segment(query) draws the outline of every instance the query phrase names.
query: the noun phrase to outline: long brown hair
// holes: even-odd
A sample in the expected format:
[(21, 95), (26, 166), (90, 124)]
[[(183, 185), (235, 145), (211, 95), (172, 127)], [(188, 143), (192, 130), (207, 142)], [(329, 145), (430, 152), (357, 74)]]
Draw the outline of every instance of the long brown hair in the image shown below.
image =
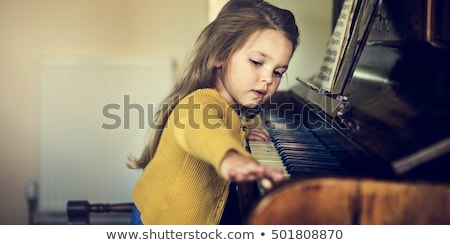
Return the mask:
[(283, 32), (288, 39), (293, 43), (293, 52), (298, 45), (299, 39), (299, 31), (294, 16), (290, 11), (276, 7), (262, 0), (230, 0), (221, 10), (215, 20), (210, 23), (201, 33), (196, 41), (189, 57), (186, 61), (184, 68), (178, 77), (177, 82), (167, 97), (162, 103), (160, 108), (155, 114), (155, 122), (150, 135), (147, 144), (139, 158), (129, 156), (129, 163), (127, 164), (129, 168), (144, 168), (151, 160), (157, 148), (164, 127), (171, 112), (181, 99), (195, 90), (202, 88), (214, 88), (218, 75), (215, 68), (216, 61), (227, 61), (230, 56), (243, 45), (249, 36), (255, 32), (266, 29), (272, 29)]

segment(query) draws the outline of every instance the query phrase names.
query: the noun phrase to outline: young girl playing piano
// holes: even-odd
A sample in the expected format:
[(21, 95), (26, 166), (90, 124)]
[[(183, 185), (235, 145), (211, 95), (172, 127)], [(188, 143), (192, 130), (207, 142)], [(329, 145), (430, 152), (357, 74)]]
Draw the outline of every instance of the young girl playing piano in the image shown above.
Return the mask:
[(245, 139), (267, 141), (268, 137), (257, 126), (256, 120), (245, 119), (246, 109), (255, 109), (275, 92), (297, 46), (299, 34), (294, 17), (290, 11), (278, 8), (261, 0), (230, 0), (222, 9), (215, 20), (204, 29), (196, 41), (194, 49), (185, 69), (177, 83), (156, 114), (156, 120), (150, 140), (139, 158), (130, 158), (129, 168), (143, 168), (143, 173), (131, 193), (135, 206), (132, 215), (132, 224), (239, 224), (239, 220), (230, 221), (230, 217), (238, 216), (239, 209), (233, 209), (231, 184), (247, 181), (258, 181), (267, 187), (284, 179), (282, 171), (261, 167), (243, 145)]

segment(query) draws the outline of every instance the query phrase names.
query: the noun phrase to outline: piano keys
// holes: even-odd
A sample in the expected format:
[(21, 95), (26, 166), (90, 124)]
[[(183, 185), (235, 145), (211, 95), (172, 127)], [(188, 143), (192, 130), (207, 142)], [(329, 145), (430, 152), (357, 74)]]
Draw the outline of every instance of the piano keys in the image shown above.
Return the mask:
[[(377, 176), (381, 178), (389, 178), (393, 174), (388, 165), (382, 166), (374, 166), (376, 159), (363, 149), (347, 139), (334, 128), (316, 115), (316, 111), (300, 101), (285, 101), (294, 98), (289, 92), (278, 92), (265, 107), (261, 115), (263, 123), (263, 128), (272, 140), (268, 142), (249, 141), (248, 146), (251, 153), (262, 165), (283, 170), (286, 176), (295, 178), (317, 176), (370, 176)], [(304, 115), (308, 115), (306, 120), (301, 119)], [(281, 110), (286, 107), (290, 110)]]
[(345, 172), (339, 161), (334, 153), (338, 154), (338, 152), (344, 149), (340, 146), (331, 142), (322, 142), (310, 130), (282, 131), (270, 130), (269, 135), (272, 140), (271, 142), (260, 142), (250, 141), (249, 146), (254, 157), (263, 165), (284, 170), (286, 176), (297, 175), (305, 173), (312, 174), (319, 174)]

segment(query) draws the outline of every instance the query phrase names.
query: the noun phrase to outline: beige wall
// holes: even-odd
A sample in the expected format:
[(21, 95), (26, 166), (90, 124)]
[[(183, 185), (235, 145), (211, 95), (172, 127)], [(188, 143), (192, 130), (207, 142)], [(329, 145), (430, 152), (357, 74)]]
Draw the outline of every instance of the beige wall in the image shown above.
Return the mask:
[(300, 45), (293, 57), (290, 63), (287, 75), (288, 81), (280, 84), (279, 90), (283, 90), (287, 89), (297, 83), (296, 78), (297, 77), (304, 79), (309, 78), (315, 74), (319, 69), (324, 57), (326, 47), (331, 34), (332, 0), (317, 0), (313, 1), (309, 0), (269, 0), (278, 6), (289, 9), (295, 14), (296, 20), (300, 30)]
[[(0, 224), (27, 224), (27, 208), (25, 198), (26, 181), (38, 179), (37, 172), (38, 147), (37, 143), (37, 105), (38, 74), (37, 63), (41, 57), (172, 57), (177, 63), (181, 62), (198, 34), (208, 21), (208, 0), (168, 0), (162, 1), (148, 0), (0, 0), (0, 93), (1, 97), (0, 110), (1, 115), (0, 126), (1, 143), (0, 154), (0, 194), (1, 198), (0, 211)], [(330, 31), (331, 15), (331, 0), (312, 1), (308, 0), (274, 0), (270, 1), (291, 8), (296, 14), (299, 25), (302, 31), (302, 43), (291, 65), (290, 85), (295, 82), (295, 76), (310, 77), (319, 67)]]

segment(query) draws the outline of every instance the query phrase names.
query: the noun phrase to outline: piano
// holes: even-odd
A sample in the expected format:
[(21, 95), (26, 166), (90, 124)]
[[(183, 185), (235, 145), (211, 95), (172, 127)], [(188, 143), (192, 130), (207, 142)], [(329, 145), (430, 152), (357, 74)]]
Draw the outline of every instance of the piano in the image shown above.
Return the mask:
[[(375, 192), (371, 193), (370, 200), (386, 194), (392, 186), (403, 191), (391, 195), (408, 196), (415, 191), (422, 190), (421, 195), (430, 194), (430, 189), (422, 189), (421, 185), (437, 185), (436, 204), (429, 199), (424, 208), (432, 210), (437, 208), (442, 212), (438, 218), (395, 221), (387, 219), (378, 219), (378, 223), (408, 224), (427, 223), (450, 224), (450, 182), (450, 0), (357, 0), (355, 8), (355, 19), (358, 13), (364, 21), (353, 26), (353, 46), (338, 68), (331, 87), (324, 89), (313, 80), (301, 80), (290, 90), (277, 92), (270, 101), (264, 104), (258, 114), (271, 138), (271, 142), (248, 142), (248, 150), (264, 165), (283, 169), (288, 178), (286, 182), (265, 193), (256, 183), (238, 185), (237, 189), (243, 218), (250, 224), (260, 224), (249, 218), (255, 215), (260, 205), (268, 202), (267, 198), (277, 198), (278, 210), (282, 210), (284, 205), (291, 208), (296, 206), (307, 207), (300, 202), (309, 202), (299, 194), (295, 199), (295, 194), (271, 195), (284, 187), (315, 181), (315, 188), (322, 183), (332, 180), (336, 187), (330, 190), (339, 193), (340, 182), (351, 183), (361, 192), (362, 182), (370, 181)], [(363, 219), (356, 218), (354, 209), (352, 219), (327, 221), (286, 220), (278, 223), (319, 224), (360, 224)], [(339, 8), (345, 1), (335, 1)], [(359, 204), (358, 215), (364, 213)], [(400, 207), (384, 207), (388, 210)], [(399, 188), (401, 184), (409, 188)], [(398, 198), (390, 196), (388, 200)], [(409, 206), (413, 202), (405, 201)], [(310, 195), (303, 195), (313, 200)], [(341, 212), (338, 208), (335, 213)]]

